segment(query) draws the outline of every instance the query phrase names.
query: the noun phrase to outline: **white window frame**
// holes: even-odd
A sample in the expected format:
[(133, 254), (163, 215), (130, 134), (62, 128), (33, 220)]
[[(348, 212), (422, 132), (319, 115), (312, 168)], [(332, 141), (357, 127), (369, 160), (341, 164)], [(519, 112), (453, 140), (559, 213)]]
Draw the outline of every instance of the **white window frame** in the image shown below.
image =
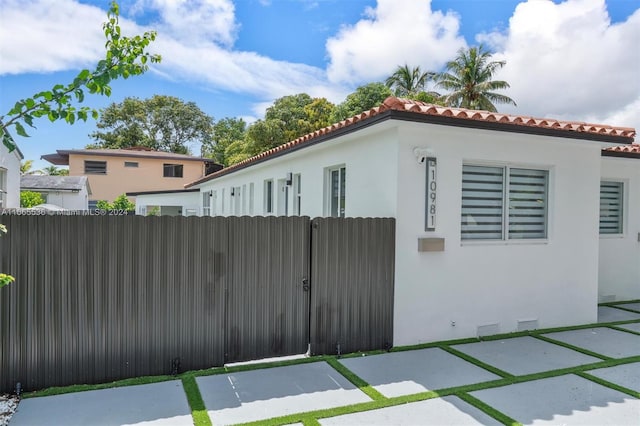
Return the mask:
[[(325, 208), (325, 216), (330, 217), (346, 217), (346, 164), (341, 164), (325, 168), (325, 184), (324, 188)], [(333, 182), (332, 180), (334, 172), (338, 172), (338, 186), (337, 201), (338, 205), (335, 208), (337, 214), (333, 214), (334, 212), (334, 199)], [(341, 199), (343, 204), (341, 207)]]
[(253, 215), (254, 213), (254, 184), (252, 181), (249, 185), (249, 215)]
[(210, 190), (212, 200), (211, 201), (211, 210), (212, 216), (217, 216), (217, 210), (218, 212), (217, 205), (217, 190), (212, 190), (211, 192)]
[[(626, 216), (626, 202), (627, 198), (626, 194), (627, 184), (624, 180), (604, 178), (600, 181), (599, 202), (599, 233), (600, 237), (618, 237), (623, 236), (626, 228), (625, 224)], [(608, 184), (611, 186), (617, 186), (620, 188), (619, 193), (619, 202), (618, 200), (619, 210), (618, 225), (616, 231), (618, 232), (603, 232), (602, 225), (603, 202), (602, 193), (602, 184)]]
[[(492, 243), (490, 242), (525, 243), (545, 242), (549, 240), (550, 216), (551, 171), (549, 167), (534, 165), (508, 164), (501, 164), (477, 162), (464, 162), (461, 171), (461, 183), (463, 183), (464, 171), (465, 167), (493, 168), (502, 170), (502, 178), (500, 218), (501, 222), (500, 238), (495, 237), (489, 238), (464, 238), (464, 233), (462, 227), (465, 223), (464, 206), (461, 204), (461, 229), (460, 236), (462, 244), (475, 243)], [(543, 236), (537, 236), (529, 238), (523, 237), (512, 237), (510, 226), (512, 221), (510, 212), (512, 204), (511, 193), (511, 182), (512, 170), (527, 170), (535, 172), (544, 172), (545, 183), (544, 190), (544, 210), (543, 212), (544, 224)], [(465, 193), (463, 187), (461, 187), (461, 202), (464, 203), (464, 197)]]
[(246, 215), (247, 199), (247, 186), (248, 185), (244, 184), (242, 186), (241, 198), (242, 210), (242, 215)]
[(287, 185), (286, 179), (279, 179), (277, 182), (277, 216), (288, 216), (289, 204), (289, 185)]
[(7, 184), (8, 176), (8, 170), (5, 168), (0, 168), (0, 209), (6, 208), (7, 198), (8, 182)]
[(263, 207), (265, 215), (272, 215), (274, 212), (274, 179), (267, 179), (264, 181), (263, 194), (263, 202), (264, 206)]
[(211, 210), (212, 192), (210, 191), (205, 191), (207, 192), (202, 192), (202, 215), (205, 216), (211, 216)]
[(301, 175), (302, 174), (298, 173), (293, 175), (293, 214), (297, 216), (301, 216)]

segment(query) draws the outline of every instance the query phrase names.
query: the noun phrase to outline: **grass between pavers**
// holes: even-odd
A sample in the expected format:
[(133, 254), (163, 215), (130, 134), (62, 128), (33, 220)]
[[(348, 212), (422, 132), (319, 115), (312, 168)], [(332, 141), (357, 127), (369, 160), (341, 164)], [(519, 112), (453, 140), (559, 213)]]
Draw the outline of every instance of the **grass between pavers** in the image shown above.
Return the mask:
[(577, 375), (590, 381), (595, 382), (604, 386), (627, 394), (631, 396), (636, 398), (640, 398), (640, 392), (638, 392), (598, 377), (588, 373), (589, 372), (578, 372)]
[(194, 376), (192, 375), (184, 375), (181, 380), (192, 414), (194, 426), (212, 426), (212, 423), (207, 411), (198, 386)]
[(636, 335), (640, 335), (640, 332), (638, 332), (631, 330), (619, 327), (620, 326), (608, 326), (608, 328), (618, 331), (619, 331)]
[(640, 299), (635, 299), (631, 300), (621, 301), (607, 302), (603, 302), (598, 304), (598, 306), (607, 306), (614, 307), (618, 305), (636, 303), (640, 303)]
[[(35, 397), (124, 386), (147, 384), (179, 379), (197, 388), (195, 377), (231, 373), (325, 361), (359, 388), (374, 401), (334, 408), (301, 413), (249, 423), (260, 425), (276, 425), (300, 422), (306, 425), (318, 425), (317, 419), (377, 409), (449, 395), (458, 396), (492, 417), (505, 424), (509, 424), (512, 419), (481, 402), (474, 403), (477, 399), (467, 395), (468, 392), (570, 374), (576, 374), (600, 384), (622, 391), (633, 396), (633, 391), (608, 382), (583, 373), (594, 369), (603, 368), (640, 361), (640, 356), (614, 359), (538, 335), (548, 333), (602, 327), (613, 327), (624, 324), (640, 322), (640, 320), (627, 320), (607, 323), (598, 323), (501, 334), (479, 338), (468, 338), (392, 348), (391, 352), (437, 347), (502, 377), (496, 380), (446, 389), (390, 398), (385, 397), (367, 383), (337, 361), (338, 357), (331, 355), (324, 355), (292, 360), (252, 364), (229, 367), (216, 367), (208, 369), (192, 371), (175, 376), (147, 376), (94, 385), (78, 385), (51, 388), (26, 394), (23, 397)], [(448, 346), (453, 345), (514, 338), (524, 336), (533, 336), (604, 360), (579, 366), (523, 376), (513, 376)], [(185, 388), (190, 405), (194, 413), (194, 421), (197, 426), (212, 424), (205, 409), (198, 389), (197, 395)], [(386, 353), (386, 351), (377, 350), (343, 355), (342, 358), (347, 358)], [(622, 329), (627, 332), (637, 333)]]
[(536, 334), (531, 337), (533, 337), (543, 341), (570, 349), (583, 354), (604, 360), (613, 359), (611, 357), (588, 350), (574, 345), (539, 334)]
[(462, 392), (456, 396), (473, 406), (480, 409), (484, 412), (492, 416), (492, 417), (506, 425), (521, 426), (521, 423), (517, 422), (516, 420), (497, 410), (480, 400), (466, 393)]

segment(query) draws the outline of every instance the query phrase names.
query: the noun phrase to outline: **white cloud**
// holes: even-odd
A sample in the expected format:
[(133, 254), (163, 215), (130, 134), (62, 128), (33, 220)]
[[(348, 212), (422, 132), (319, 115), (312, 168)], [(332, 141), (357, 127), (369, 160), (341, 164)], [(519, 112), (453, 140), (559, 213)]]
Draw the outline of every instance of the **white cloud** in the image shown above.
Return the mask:
[(232, 0), (138, 0), (132, 10), (138, 12), (153, 10), (159, 14), (159, 21), (153, 24), (160, 31), (189, 44), (207, 42), (214, 42), (230, 48), (236, 39), (238, 27), (235, 17), (235, 8)]
[(420, 65), (426, 70), (439, 70), (446, 61), (454, 57), (458, 49), (467, 45), (459, 33), (459, 17), (452, 12), (431, 11), (431, 0), (378, 0), (377, 6), (366, 10), (366, 16), (354, 25), (344, 26), (335, 37), (330, 38), (326, 45), (330, 60), (328, 75), (331, 82), (361, 83), (385, 78), (399, 65), (407, 63), (412, 66)]
[(595, 121), (615, 125), (640, 127), (640, 79), (637, 74), (640, 67), (640, 8), (623, 23), (611, 24), (604, 0), (569, 0), (559, 4), (537, 0), (519, 4), (511, 17), (507, 34), (483, 34), (480, 39), (493, 41), (498, 50), (493, 59), (505, 59), (508, 63), (496, 77), (510, 82), (512, 88), (506, 93), (518, 103), (518, 107), (501, 107), (506, 112), (516, 111), (521, 114), (538, 115), (584, 121)]
[(104, 35), (101, 30), (101, 25), (106, 16), (104, 11), (98, 8), (81, 4), (71, 0), (0, 0), (0, 59), (0, 74), (17, 74), (25, 72), (49, 72), (79, 68), (92, 64), (102, 54), (104, 43)]

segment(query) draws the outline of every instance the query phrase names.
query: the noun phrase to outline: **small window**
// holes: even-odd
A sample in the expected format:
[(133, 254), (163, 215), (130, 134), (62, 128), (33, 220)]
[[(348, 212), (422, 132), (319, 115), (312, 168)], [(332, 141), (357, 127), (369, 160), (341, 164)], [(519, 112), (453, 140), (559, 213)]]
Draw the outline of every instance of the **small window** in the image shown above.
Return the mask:
[(264, 185), (264, 210), (265, 214), (273, 214), (273, 180), (265, 180)]
[(107, 161), (94, 161), (84, 160), (84, 170), (85, 174), (107, 174)]
[(333, 217), (345, 217), (346, 197), (346, 167), (342, 166), (339, 166), (327, 169), (326, 176), (325, 195), (326, 197), (327, 215)]
[(179, 164), (164, 164), (163, 167), (163, 176), (165, 177), (169, 177), (182, 178), (183, 176), (183, 165)]
[(293, 211), (294, 215), (301, 215), (301, 174), (295, 174), (293, 178), (293, 192), (294, 196), (293, 205)]
[(6, 201), (7, 181), (7, 170), (3, 168), (0, 168), (0, 209), (5, 208), (6, 208)]
[(599, 226), (600, 234), (623, 234), (623, 199), (624, 185), (622, 182), (602, 181), (600, 184), (600, 215)]
[(88, 203), (88, 208), (89, 210), (93, 210), (97, 209), (97, 206), (98, 200), (89, 200)]
[(139, 167), (139, 163), (137, 162), (131, 162), (125, 161), (124, 163), (124, 167), (129, 168), (137, 168)]
[(217, 191), (211, 191), (211, 198), (212, 198), (211, 202), (212, 216), (216, 216), (217, 214)]
[(202, 193), (202, 212), (203, 216), (210, 216), (211, 214), (211, 203), (212, 195), (211, 191), (207, 191)]
[(464, 165), (462, 176), (462, 198), (461, 239), (466, 240), (501, 240), (524, 239), (542, 239), (547, 237), (547, 213), (548, 171), (506, 167), (495, 167)]

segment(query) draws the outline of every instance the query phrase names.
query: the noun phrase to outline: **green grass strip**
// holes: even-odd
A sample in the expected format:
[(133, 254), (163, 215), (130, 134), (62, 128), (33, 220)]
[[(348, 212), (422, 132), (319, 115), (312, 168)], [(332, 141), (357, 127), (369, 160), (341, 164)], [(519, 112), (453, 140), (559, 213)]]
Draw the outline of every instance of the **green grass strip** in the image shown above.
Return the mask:
[(627, 388), (608, 381), (592, 375), (584, 372), (575, 373), (579, 376), (594, 382), (604, 386), (627, 394), (631, 396), (636, 398), (640, 398), (640, 392), (635, 391)]
[(514, 419), (499, 411), (478, 399), (464, 392), (456, 395), (461, 399), (473, 406), (477, 408), (495, 419), (506, 425), (513, 426), (523, 426)]
[(386, 399), (386, 397), (379, 392), (368, 383), (350, 370), (336, 359), (334, 358), (328, 358), (326, 361), (328, 364), (373, 400), (376, 401)]
[(170, 376), (142, 376), (144, 377), (130, 378), (106, 383), (96, 384), (84, 384), (59, 387), (52, 387), (41, 390), (24, 393), (21, 397), (24, 398), (40, 397), (58, 395), (70, 393), (106, 389), (128, 386), (140, 385), (156, 383), (172, 380), (176, 380), (176, 377)]
[(638, 332), (620, 327), (618, 326), (608, 326), (608, 328), (618, 331), (619, 331), (636, 335), (640, 335), (640, 332)]
[(446, 345), (440, 345), (439, 348), (451, 354), (475, 365), (486, 370), (503, 378), (509, 377), (513, 377), (513, 375), (505, 371), (499, 369), (491, 365), (485, 363), (454, 348), (452, 348)]
[(632, 313), (640, 314), (640, 311), (630, 308), (625, 307), (618, 305), (614, 306), (608, 306), (615, 309)]
[(607, 302), (599, 303), (598, 306), (614, 306), (624, 304), (636, 303), (640, 303), (640, 299), (635, 299), (633, 300), (621, 301), (611, 302)]
[(570, 349), (581, 353), (590, 356), (604, 360), (609, 360), (613, 358), (579, 347), (574, 345), (541, 335), (537, 334), (532, 336), (543, 341)]
[(211, 426), (212, 423), (205, 406), (198, 386), (194, 376), (190, 375), (183, 375), (182, 380), (183, 387), (192, 413), (193, 421), (195, 426)]

